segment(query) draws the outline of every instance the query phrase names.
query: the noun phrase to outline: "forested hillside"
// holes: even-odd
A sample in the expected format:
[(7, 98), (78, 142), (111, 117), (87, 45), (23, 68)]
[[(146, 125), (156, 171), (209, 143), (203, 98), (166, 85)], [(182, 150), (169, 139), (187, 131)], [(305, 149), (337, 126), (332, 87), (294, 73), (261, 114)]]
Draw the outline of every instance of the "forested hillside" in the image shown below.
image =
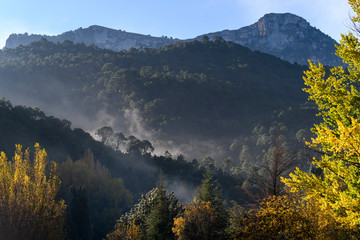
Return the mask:
[(160, 49), (132, 49), (118, 53), (100, 49), (94, 46), (87, 47), (83, 44), (77, 44), (67, 41), (61, 44), (56, 44), (43, 40), (13, 49), (6, 49), (0, 52), (0, 93), (16, 104), (24, 104), (39, 107), (49, 114), (69, 119), (78, 127), (91, 131), (106, 124), (126, 134), (133, 135), (150, 140), (161, 149), (191, 157), (204, 157), (208, 155), (218, 158), (233, 157), (239, 152), (229, 153), (228, 149), (237, 138), (250, 135), (256, 126), (264, 127), (265, 131), (282, 122), (286, 125), (293, 136), (301, 129), (307, 129), (314, 121), (313, 114), (308, 115), (310, 106), (300, 106), (306, 102), (306, 97), (301, 90), (303, 84), (301, 78), (304, 67), (286, 62), (270, 55), (250, 51), (249, 49), (218, 38), (210, 42), (206, 37), (201, 41), (182, 43), (178, 42)]
[[(71, 122), (47, 116), (40, 110), (21, 106), (13, 106), (9, 101), (3, 100), (0, 103), (0, 130), (1, 134), (0, 143), (0, 148), (10, 157), (15, 150), (15, 144), (21, 143), (25, 149), (29, 147), (32, 152), (34, 151), (33, 145), (37, 142), (46, 149), (50, 160), (58, 163), (58, 173), (63, 184), (60, 197), (66, 200), (67, 205), (72, 204), (73, 198), (80, 197), (88, 199), (89, 209), (82, 210), (88, 212), (90, 221), (87, 227), (92, 230), (93, 239), (99, 239), (112, 229), (117, 218), (131, 207), (134, 201), (155, 186), (162, 170), (163, 179), (169, 190), (173, 190), (182, 202), (187, 202), (191, 200), (197, 186), (201, 183), (202, 175), (205, 170), (205, 165), (201, 164), (197, 160), (187, 161), (181, 156), (173, 159), (171, 155), (159, 156), (151, 155), (151, 150), (142, 147), (142, 141), (132, 136), (125, 139), (127, 151), (116, 151), (100, 142), (93, 139), (89, 134), (78, 128), (70, 129)], [(244, 182), (241, 178), (230, 175), (210, 164), (211, 171), (224, 187), (224, 196), (228, 199), (234, 199), (240, 202), (250, 201), (243, 191), (235, 189)], [(69, 229), (80, 227), (70, 222)], [(69, 212), (69, 216), (80, 213)], [(81, 211), (77, 209), (68, 211)]]
[(173, 240), (310, 239), (327, 240), (360, 239), (360, 77), (360, 39), (360, 4), (359, 0), (348, 0), (355, 16), (351, 17), (355, 32), (342, 35), (336, 53), (345, 65), (330, 67), (310, 61), (308, 67), (292, 64), (277, 58), (216, 37), (186, 42), (179, 42), (157, 49), (138, 48), (115, 52), (68, 41), (53, 43), (43, 39), (25, 46), (0, 51), (0, 127), (0, 239), (29, 240)]

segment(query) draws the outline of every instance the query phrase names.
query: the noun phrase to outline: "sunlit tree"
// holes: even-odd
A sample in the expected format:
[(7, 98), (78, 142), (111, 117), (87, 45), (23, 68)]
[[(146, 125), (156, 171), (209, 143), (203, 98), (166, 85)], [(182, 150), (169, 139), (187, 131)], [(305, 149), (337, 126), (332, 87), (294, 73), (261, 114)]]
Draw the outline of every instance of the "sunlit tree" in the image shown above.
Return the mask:
[(174, 226), (172, 230), (179, 240), (218, 240), (224, 238), (219, 238), (219, 234), (217, 232), (217, 214), (215, 209), (211, 206), (210, 202), (205, 202), (200, 200), (194, 199), (194, 203), (189, 205), (185, 206), (182, 216), (174, 219)]
[(55, 174), (56, 164), (52, 163), (50, 167), (50, 172), (47, 174), (48, 163), (46, 150), (40, 148), (39, 144), (36, 144), (34, 158), (30, 159), (30, 152), (27, 148), (24, 153), (21, 145), (16, 145), (16, 149), (15, 154), (11, 161), (8, 160), (4, 152), (1, 152), (0, 159), (0, 235), (1, 239), (18, 239), (64, 239), (63, 227), (64, 227), (66, 205), (63, 200), (56, 200), (60, 185), (60, 180)]
[(129, 225), (118, 225), (113, 231), (108, 234), (107, 233), (106, 239), (109, 240), (140, 240), (142, 239), (142, 235), (139, 226), (136, 225), (135, 222), (133, 222)]
[[(294, 192), (305, 191), (307, 198), (317, 201), (320, 210), (330, 210), (336, 219), (346, 227), (351, 227), (356, 231), (360, 225), (360, 186), (359, 182), (360, 172), (360, 96), (359, 88), (360, 80), (360, 41), (352, 32), (346, 35), (341, 35), (340, 44), (337, 48), (337, 54), (347, 64), (346, 68), (341, 66), (328, 69), (321, 64), (310, 63), (310, 69), (305, 72), (304, 82), (308, 87), (303, 90), (310, 94), (309, 98), (316, 103), (323, 121), (314, 127), (315, 138), (311, 139), (309, 145), (322, 154), (321, 159), (314, 159), (313, 163), (322, 170), (321, 176), (304, 172), (298, 169), (292, 174), (290, 179), (283, 180)], [(360, 2), (356, 0), (348, 0), (355, 13), (352, 20), (356, 27), (360, 22)]]
[(260, 207), (247, 212), (237, 204), (230, 212), (231, 216), (231, 224), (227, 231), (231, 239), (239, 240), (242, 239), (251, 239), (255, 240), (260, 239), (336, 239), (351, 239), (351, 236), (347, 234), (335, 220), (329, 211), (320, 211), (316, 203), (309, 201), (305, 201), (298, 196), (290, 195), (276, 196), (272, 195), (261, 202)]

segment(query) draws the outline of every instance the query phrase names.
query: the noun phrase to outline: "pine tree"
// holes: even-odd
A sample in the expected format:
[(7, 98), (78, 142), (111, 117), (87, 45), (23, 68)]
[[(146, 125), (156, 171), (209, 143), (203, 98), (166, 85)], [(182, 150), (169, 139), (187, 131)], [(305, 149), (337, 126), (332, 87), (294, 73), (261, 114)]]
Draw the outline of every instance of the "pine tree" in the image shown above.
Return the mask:
[(143, 195), (140, 201), (128, 212), (121, 216), (116, 225), (114, 231), (108, 234), (112, 240), (117, 239), (122, 239), (119, 237), (127, 229), (136, 227), (139, 232), (138, 236), (144, 236), (144, 239), (174, 239), (174, 236), (172, 232), (173, 220), (181, 211), (182, 207), (173, 193), (167, 194), (166, 190), (161, 180), (160, 179), (158, 186), (149, 191), (146, 195)]
[(156, 196), (154, 200), (154, 204), (150, 212), (145, 221), (146, 225), (146, 236), (148, 240), (166, 240), (175, 239), (171, 229), (172, 229), (173, 219), (175, 216), (171, 215), (169, 207), (169, 202), (166, 194), (166, 190), (161, 182), (156, 191)]
[(87, 193), (84, 187), (79, 187), (71, 186), (70, 190), (72, 197), (69, 208), (70, 212), (69, 217), (70, 225), (71, 229), (69, 235), (71, 235), (71, 239), (87, 240), (91, 239), (92, 233), (91, 228), (91, 224), (88, 206), (88, 200)]
[(226, 204), (222, 197), (222, 192), (219, 185), (217, 181), (214, 180), (212, 175), (209, 169), (207, 168), (204, 174), (202, 182), (198, 196), (199, 200), (205, 203), (209, 203), (211, 208), (215, 210), (216, 214), (216, 224), (212, 227), (216, 233), (216, 239), (223, 239), (225, 235), (225, 229), (228, 224), (228, 213), (226, 209)]

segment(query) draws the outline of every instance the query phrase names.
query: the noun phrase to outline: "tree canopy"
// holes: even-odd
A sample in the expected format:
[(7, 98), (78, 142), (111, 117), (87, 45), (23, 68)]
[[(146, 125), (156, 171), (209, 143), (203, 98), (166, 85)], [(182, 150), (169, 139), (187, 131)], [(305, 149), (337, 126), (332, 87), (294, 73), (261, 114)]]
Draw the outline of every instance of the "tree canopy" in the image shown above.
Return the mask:
[(35, 144), (35, 152), (33, 160), (30, 156), (29, 148), (23, 151), (21, 145), (16, 145), (15, 155), (10, 162), (3, 151), (0, 155), (0, 235), (2, 239), (4, 235), (8, 239), (23, 239), (27, 240), (34, 239), (56, 239), (60, 240), (65, 237), (63, 229), (65, 221), (66, 211), (66, 206), (64, 200), (58, 200), (57, 197), (60, 186), (60, 181), (55, 172), (56, 165), (54, 162), (50, 168), (50, 173), (47, 173), (48, 163), (46, 150), (40, 148), (40, 144)]
[[(317, 105), (323, 122), (314, 126), (313, 130), (316, 135), (308, 144), (323, 155), (318, 159), (314, 159), (313, 164), (322, 170), (322, 174), (318, 175), (301, 171), (297, 169), (290, 179), (284, 179), (285, 183), (294, 191), (305, 191), (307, 198), (318, 202), (320, 210), (330, 210), (335, 218), (346, 227), (355, 230), (360, 226), (360, 214), (359, 210), (360, 188), (359, 182), (360, 170), (360, 94), (359, 90), (360, 76), (360, 41), (353, 33), (341, 34), (341, 40), (336, 53), (349, 66), (345, 67), (335, 67), (327, 69), (319, 63), (318, 65), (310, 62), (310, 69), (306, 71), (304, 79), (307, 86), (304, 90)], [(355, 0), (348, 0), (355, 13), (352, 20), (356, 27), (360, 22), (360, 2)]]

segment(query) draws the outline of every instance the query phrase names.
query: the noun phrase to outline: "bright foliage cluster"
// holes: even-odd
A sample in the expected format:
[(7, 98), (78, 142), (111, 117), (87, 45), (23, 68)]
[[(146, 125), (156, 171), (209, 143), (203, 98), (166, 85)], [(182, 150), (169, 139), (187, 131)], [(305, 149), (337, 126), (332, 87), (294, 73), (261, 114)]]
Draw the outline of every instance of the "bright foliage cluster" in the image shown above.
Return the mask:
[(36, 143), (34, 159), (30, 161), (30, 152), (28, 148), (23, 153), (21, 145), (16, 145), (16, 150), (12, 161), (9, 162), (4, 152), (1, 152), (0, 161), (0, 235), (5, 236), (9, 239), (63, 239), (63, 229), (65, 218), (65, 212), (66, 206), (63, 200), (56, 201), (56, 197), (60, 186), (60, 181), (54, 173), (56, 168), (55, 162), (51, 167), (49, 176), (46, 175), (47, 161), (47, 153)]
[[(344, 62), (348, 64), (348, 68), (340, 67), (334, 67), (328, 70), (323, 66), (310, 63), (310, 69), (305, 74), (304, 80), (308, 88), (303, 90), (310, 94), (309, 99), (314, 100), (317, 105), (323, 119), (322, 123), (315, 125), (314, 132), (317, 136), (308, 144), (323, 154), (320, 160), (314, 159), (314, 164), (324, 172), (321, 176), (306, 173), (297, 169), (290, 179), (284, 180), (293, 192), (305, 191), (307, 199), (317, 202), (320, 211), (330, 211), (337, 221), (345, 227), (356, 231), (360, 225), (360, 140), (360, 94), (359, 90), (360, 78), (360, 42), (352, 33), (342, 35), (342, 39), (337, 49), (337, 55), (342, 58)], [(356, 15), (352, 20), (355, 26), (360, 23), (360, 2), (356, 0), (348, 0)]]
[(116, 240), (120, 239), (125, 240), (140, 240), (142, 239), (141, 235), (142, 236), (140, 229), (140, 227), (135, 224), (135, 222), (132, 223), (132, 224), (124, 226), (125, 225), (118, 225), (115, 229), (115, 230), (108, 234), (107, 233), (106, 239), (111, 240)]
[(184, 212), (181, 217), (175, 218), (174, 221), (173, 233), (177, 236), (179, 240), (196, 239), (202, 240), (203, 239), (215, 239), (216, 235), (215, 228), (217, 224), (217, 214), (214, 208), (211, 207), (211, 203), (202, 201), (195, 198), (193, 204), (190, 204), (184, 207)]
[(231, 210), (231, 225), (228, 230), (230, 239), (240, 240), (241, 239), (339, 239), (346, 238), (347, 234), (334, 219), (329, 212), (319, 211), (317, 204), (310, 201), (303, 201), (300, 196), (290, 195), (282, 196), (271, 196), (263, 200), (258, 209), (246, 212), (238, 206)]

